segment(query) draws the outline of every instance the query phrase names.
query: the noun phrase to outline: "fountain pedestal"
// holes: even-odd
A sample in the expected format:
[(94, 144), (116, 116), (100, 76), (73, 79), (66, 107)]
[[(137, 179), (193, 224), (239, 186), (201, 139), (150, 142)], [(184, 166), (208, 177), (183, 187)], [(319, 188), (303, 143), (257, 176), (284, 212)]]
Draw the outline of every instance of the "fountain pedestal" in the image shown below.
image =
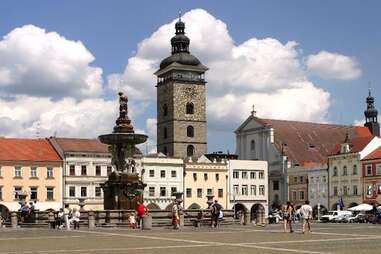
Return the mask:
[(99, 140), (103, 143), (109, 145), (109, 149), (112, 155), (112, 163), (116, 170), (110, 174), (107, 181), (102, 186), (104, 194), (104, 210), (124, 210), (135, 209), (137, 201), (143, 202), (143, 190), (146, 185), (141, 180), (135, 169), (135, 162), (133, 157), (136, 150), (135, 145), (143, 143), (147, 140), (147, 136), (143, 134), (135, 134), (131, 121), (128, 117), (128, 109), (127, 105), (128, 99), (123, 93), (119, 93), (119, 101), (120, 105), (119, 110), (120, 114), (116, 122), (113, 133), (103, 135), (99, 136)]

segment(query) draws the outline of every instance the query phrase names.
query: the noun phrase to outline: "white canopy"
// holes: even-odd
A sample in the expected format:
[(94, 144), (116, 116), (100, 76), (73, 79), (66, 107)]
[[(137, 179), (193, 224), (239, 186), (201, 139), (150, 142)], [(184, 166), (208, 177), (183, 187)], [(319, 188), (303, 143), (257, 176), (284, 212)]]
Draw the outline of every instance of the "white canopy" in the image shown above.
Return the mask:
[(360, 205), (347, 209), (350, 211), (369, 211), (373, 209), (373, 206), (368, 204), (360, 204)]

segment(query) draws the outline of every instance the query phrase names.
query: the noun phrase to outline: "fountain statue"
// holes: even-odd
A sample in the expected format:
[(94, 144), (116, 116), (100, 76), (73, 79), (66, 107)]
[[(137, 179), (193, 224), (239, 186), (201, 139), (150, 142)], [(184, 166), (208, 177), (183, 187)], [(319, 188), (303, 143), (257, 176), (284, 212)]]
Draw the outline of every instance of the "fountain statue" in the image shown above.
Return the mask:
[(143, 143), (147, 140), (147, 136), (143, 134), (136, 134), (129, 118), (128, 117), (128, 97), (119, 92), (119, 115), (112, 134), (99, 135), (99, 140), (103, 143), (109, 145), (109, 150), (112, 156), (112, 163), (116, 170), (110, 174), (108, 179), (102, 186), (104, 193), (104, 210), (134, 209), (137, 201), (143, 202), (143, 190), (146, 185), (140, 180), (139, 175), (136, 171), (135, 168), (134, 154), (136, 150), (135, 145)]

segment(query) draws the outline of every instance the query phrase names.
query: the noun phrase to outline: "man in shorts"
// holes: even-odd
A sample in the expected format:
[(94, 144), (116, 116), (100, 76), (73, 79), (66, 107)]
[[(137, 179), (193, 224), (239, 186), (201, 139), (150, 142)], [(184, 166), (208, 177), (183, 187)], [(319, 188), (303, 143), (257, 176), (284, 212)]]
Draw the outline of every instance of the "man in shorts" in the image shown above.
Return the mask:
[(310, 207), (310, 202), (307, 200), (304, 205), (300, 208), (300, 212), (302, 216), (303, 223), (302, 224), (302, 233), (305, 233), (305, 227), (307, 224), (308, 228), (308, 231), (311, 232), (310, 220), (312, 219), (312, 210), (313, 212), (311, 205)]

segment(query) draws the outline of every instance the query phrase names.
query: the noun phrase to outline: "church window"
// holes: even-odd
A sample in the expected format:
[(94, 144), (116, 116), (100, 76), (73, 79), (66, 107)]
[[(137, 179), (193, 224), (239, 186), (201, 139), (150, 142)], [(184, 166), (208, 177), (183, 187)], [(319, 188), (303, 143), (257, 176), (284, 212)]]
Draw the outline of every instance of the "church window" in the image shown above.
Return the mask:
[(194, 154), (194, 146), (192, 145), (188, 145), (187, 150), (187, 156), (193, 156)]
[(255, 149), (255, 141), (253, 140), (251, 140), (250, 147), (251, 151), (254, 151)]
[(189, 102), (188, 104), (187, 102), (186, 109), (186, 114), (194, 114), (194, 107), (193, 103)]
[(168, 108), (167, 104), (164, 104), (163, 107), (163, 116), (167, 116), (168, 114)]
[(194, 130), (193, 126), (188, 126), (187, 129), (187, 137), (194, 137)]
[(165, 126), (163, 130), (163, 135), (164, 139), (167, 139), (168, 135), (167, 129)]

